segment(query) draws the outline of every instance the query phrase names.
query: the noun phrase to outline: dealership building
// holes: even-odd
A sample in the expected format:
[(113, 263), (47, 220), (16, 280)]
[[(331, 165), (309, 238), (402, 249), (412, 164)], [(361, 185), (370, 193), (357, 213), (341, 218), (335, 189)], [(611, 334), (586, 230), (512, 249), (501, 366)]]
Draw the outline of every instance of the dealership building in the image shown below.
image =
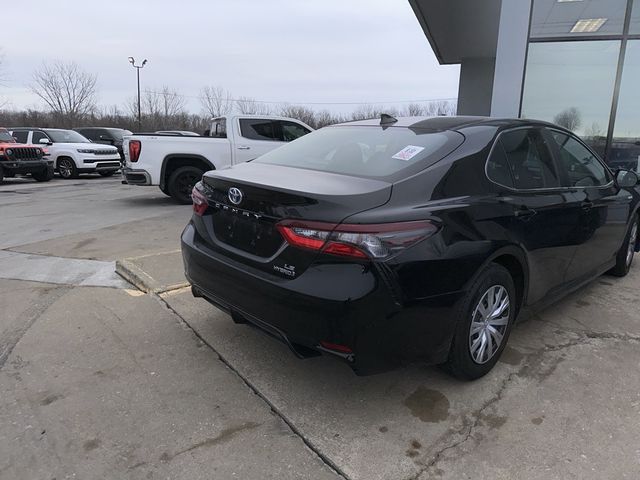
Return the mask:
[(613, 165), (639, 170), (640, 154), (640, 0), (409, 0), (419, 22), (440, 64), (461, 64), (457, 114), (533, 118), (554, 122), (573, 130)]

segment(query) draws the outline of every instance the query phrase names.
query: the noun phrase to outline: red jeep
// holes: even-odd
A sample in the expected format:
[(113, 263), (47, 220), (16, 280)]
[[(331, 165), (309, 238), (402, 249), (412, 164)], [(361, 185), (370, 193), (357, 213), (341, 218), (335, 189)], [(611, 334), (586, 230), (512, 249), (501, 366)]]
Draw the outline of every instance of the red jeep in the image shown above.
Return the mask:
[(32, 178), (39, 182), (45, 182), (51, 180), (54, 175), (54, 171), (53, 162), (48, 160), (46, 152), (41, 146), (18, 144), (6, 129), (0, 127), (0, 182), (6, 177), (13, 177), (17, 174), (22, 175), (30, 174)]

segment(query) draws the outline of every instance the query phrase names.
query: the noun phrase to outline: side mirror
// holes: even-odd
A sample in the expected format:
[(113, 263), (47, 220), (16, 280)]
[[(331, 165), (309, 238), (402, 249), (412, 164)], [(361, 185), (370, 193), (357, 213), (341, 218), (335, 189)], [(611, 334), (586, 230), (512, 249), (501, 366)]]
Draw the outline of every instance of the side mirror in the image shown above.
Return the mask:
[(50, 140), (46, 138), (41, 138), (38, 143), (40, 144), (44, 144), (48, 145), (51, 144)]
[(639, 180), (638, 175), (634, 172), (629, 170), (617, 170), (615, 178), (616, 184), (621, 188), (627, 188), (634, 187), (638, 184)]
[(104, 135), (100, 135), (99, 138), (100, 141), (109, 142), (107, 143), (113, 144), (114, 142), (114, 140), (113, 139), (108, 137)]

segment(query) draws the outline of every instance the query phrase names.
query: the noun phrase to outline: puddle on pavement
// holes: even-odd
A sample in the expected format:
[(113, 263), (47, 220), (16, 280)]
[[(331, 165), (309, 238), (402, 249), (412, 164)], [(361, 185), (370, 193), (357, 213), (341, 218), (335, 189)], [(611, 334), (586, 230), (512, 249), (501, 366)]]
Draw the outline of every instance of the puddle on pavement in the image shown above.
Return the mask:
[(447, 419), (449, 415), (449, 408), (450, 404), (447, 398), (441, 393), (435, 390), (428, 389), (422, 386), (417, 388), (414, 392), (405, 399), (403, 403), (411, 411), (412, 415), (418, 418), (423, 422), (436, 423)]

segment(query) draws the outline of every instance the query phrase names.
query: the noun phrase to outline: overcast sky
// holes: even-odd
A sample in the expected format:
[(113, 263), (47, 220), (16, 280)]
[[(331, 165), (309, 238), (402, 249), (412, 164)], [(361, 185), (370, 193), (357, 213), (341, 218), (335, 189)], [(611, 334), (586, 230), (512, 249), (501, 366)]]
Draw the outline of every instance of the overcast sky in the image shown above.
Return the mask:
[[(31, 0), (27, 3), (3, 1), (0, 46), (3, 52), (3, 84), (0, 88), (0, 97), (16, 108), (42, 107), (42, 103), (29, 90), (33, 71), (43, 63), (57, 60), (77, 62), (83, 69), (98, 75), (98, 100), (100, 105), (123, 105), (135, 95), (135, 71), (127, 62), (127, 56), (149, 60), (141, 74), (142, 89), (157, 90), (166, 85), (184, 94), (191, 112), (200, 112), (198, 94), (203, 85), (217, 85), (229, 90), (235, 97), (244, 96), (262, 100), (300, 104), (315, 102), (389, 102), (457, 97), (458, 66), (439, 66), (407, 0), (152, 0), (112, 0), (105, 2), (86, 0)], [(358, 105), (328, 105), (308, 105), (336, 111), (350, 111)]]

